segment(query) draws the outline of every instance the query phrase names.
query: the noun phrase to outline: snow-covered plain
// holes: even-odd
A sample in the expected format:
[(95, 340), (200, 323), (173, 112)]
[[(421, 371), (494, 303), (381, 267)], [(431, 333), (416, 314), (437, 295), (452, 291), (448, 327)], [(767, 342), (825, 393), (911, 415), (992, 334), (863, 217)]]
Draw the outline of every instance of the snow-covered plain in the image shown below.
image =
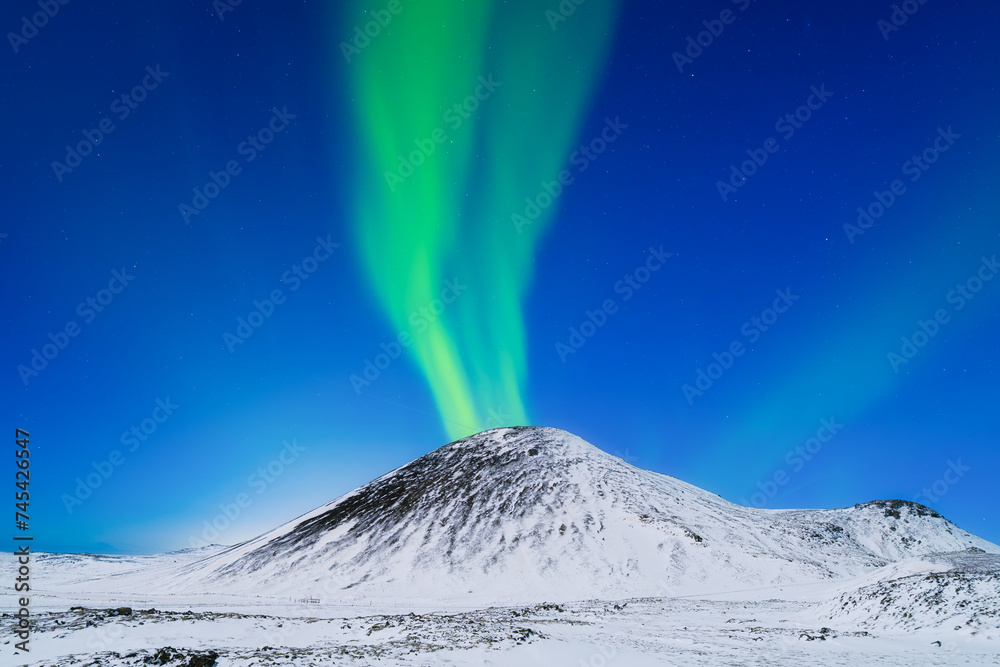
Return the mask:
[[(16, 652), (12, 632), (0, 640), (0, 663), (40, 665), (448, 665), (640, 667), (655, 665), (1000, 665), (1000, 548), (967, 533), (926, 507), (902, 501), (879, 501), (837, 510), (759, 510), (739, 506), (673, 478), (635, 468), (562, 431), (538, 427), (491, 430), (446, 446), (255, 539), (233, 547), (210, 547), (147, 557), (41, 554), (33, 562), (31, 653)], [(15, 600), (7, 596), (2, 608), (8, 628)], [(7, 559), (0, 575), (13, 577), (13, 561)]]

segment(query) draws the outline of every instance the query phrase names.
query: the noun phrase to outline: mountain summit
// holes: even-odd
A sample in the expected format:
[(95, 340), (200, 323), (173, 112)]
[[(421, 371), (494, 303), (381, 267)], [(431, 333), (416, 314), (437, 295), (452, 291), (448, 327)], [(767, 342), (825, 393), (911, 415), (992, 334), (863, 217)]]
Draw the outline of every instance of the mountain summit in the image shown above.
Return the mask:
[(636, 468), (569, 433), (554, 428), (514, 427), (489, 430), (448, 444), (270, 532), (202, 560), (168, 582), (171, 590), (243, 592), (270, 595), (318, 595), (325, 601), (366, 598), (480, 599), (526, 601), (704, 594), (770, 586), (809, 583), (864, 574), (891, 563), (918, 556), (976, 548), (997, 554), (1000, 548), (961, 529), (926, 507), (905, 501), (881, 501), (834, 510), (767, 510), (742, 507), (674, 478)]

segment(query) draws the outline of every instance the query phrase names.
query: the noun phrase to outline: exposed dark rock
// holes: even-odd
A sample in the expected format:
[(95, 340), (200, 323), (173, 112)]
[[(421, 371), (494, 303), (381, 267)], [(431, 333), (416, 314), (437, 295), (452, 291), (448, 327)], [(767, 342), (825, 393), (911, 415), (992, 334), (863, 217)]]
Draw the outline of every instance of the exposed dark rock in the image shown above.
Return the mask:
[(159, 649), (153, 656), (145, 658), (144, 663), (150, 665), (165, 665), (174, 660), (183, 656), (170, 646)]
[(192, 655), (186, 664), (186, 667), (214, 667), (217, 663), (218, 653), (214, 651), (210, 651), (203, 654)]

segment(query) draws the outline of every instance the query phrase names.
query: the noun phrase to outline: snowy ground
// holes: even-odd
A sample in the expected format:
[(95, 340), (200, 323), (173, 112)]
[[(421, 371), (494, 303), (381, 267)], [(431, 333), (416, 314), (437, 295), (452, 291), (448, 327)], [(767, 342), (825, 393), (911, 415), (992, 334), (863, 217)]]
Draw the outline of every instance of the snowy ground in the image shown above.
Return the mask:
[[(539, 666), (643, 667), (649, 665), (818, 665), (1000, 665), (998, 570), (996, 556), (970, 553), (898, 564), (856, 580), (681, 597), (469, 608), (455, 604), (383, 601), (345, 605), (248, 596), (68, 593), (55, 590), (32, 592), (33, 629), (30, 654), (15, 653), (13, 635), (8, 631), (0, 644), (0, 663), (39, 666), (164, 664), (180, 667), (292, 665)], [(99, 590), (122, 573), (151, 566), (149, 559), (55, 555), (39, 557), (36, 566), (51, 589), (78, 589), (88, 580)], [(10, 596), (4, 598), (4, 626), (12, 627)], [(171, 556), (174, 562), (190, 556)], [(899, 627), (897, 616), (908, 622)]]
[[(189, 609), (111, 609), (79, 608), (37, 615), (30, 657), (12, 654), (10, 643), (4, 644), (0, 654), (3, 664), (57, 665), (213, 665), (344, 665), (463, 665), (528, 666), (577, 665), (637, 667), (648, 665), (1000, 665), (1000, 638), (971, 638), (965, 633), (868, 634), (864, 631), (844, 631), (803, 621), (811, 615), (810, 604), (775, 600), (754, 603), (664, 599), (649, 599), (615, 603), (593, 602), (479, 610), (367, 615), (358, 610), (305, 608), (299, 605), (225, 611), (193, 606)], [(156, 663), (157, 656), (175, 659)]]

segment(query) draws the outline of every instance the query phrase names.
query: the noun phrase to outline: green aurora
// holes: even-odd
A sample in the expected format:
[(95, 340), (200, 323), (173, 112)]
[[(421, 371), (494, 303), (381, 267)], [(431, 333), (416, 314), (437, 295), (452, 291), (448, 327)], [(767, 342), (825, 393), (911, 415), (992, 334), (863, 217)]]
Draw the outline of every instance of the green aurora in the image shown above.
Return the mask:
[[(526, 197), (534, 197), (564, 168), (606, 58), (617, 16), (615, 1), (590, 0), (578, 7), (567, 0), (563, 11), (520, 0), (510, 2), (443, 0), (425, 3), (392, 3), (399, 13), (364, 12), (358, 3), (350, 16), (363, 15), (360, 26), (380, 16), (383, 22), (369, 39), (358, 39), (347, 55), (352, 98), (356, 98), (364, 157), (354, 214), (361, 258), (376, 295), (396, 331), (410, 333), (412, 354), (427, 380), (449, 437), (458, 438), (501, 423), (529, 424), (524, 395), (527, 378), (525, 325), (521, 306), (531, 284), (534, 249), (550, 221), (556, 205), (549, 206), (529, 225), (515, 226), (511, 215), (524, 212)], [(411, 317), (423, 308), (441, 311), (427, 326), (414, 327)], [(448, 305), (440, 298), (448, 280), (466, 287)]]

